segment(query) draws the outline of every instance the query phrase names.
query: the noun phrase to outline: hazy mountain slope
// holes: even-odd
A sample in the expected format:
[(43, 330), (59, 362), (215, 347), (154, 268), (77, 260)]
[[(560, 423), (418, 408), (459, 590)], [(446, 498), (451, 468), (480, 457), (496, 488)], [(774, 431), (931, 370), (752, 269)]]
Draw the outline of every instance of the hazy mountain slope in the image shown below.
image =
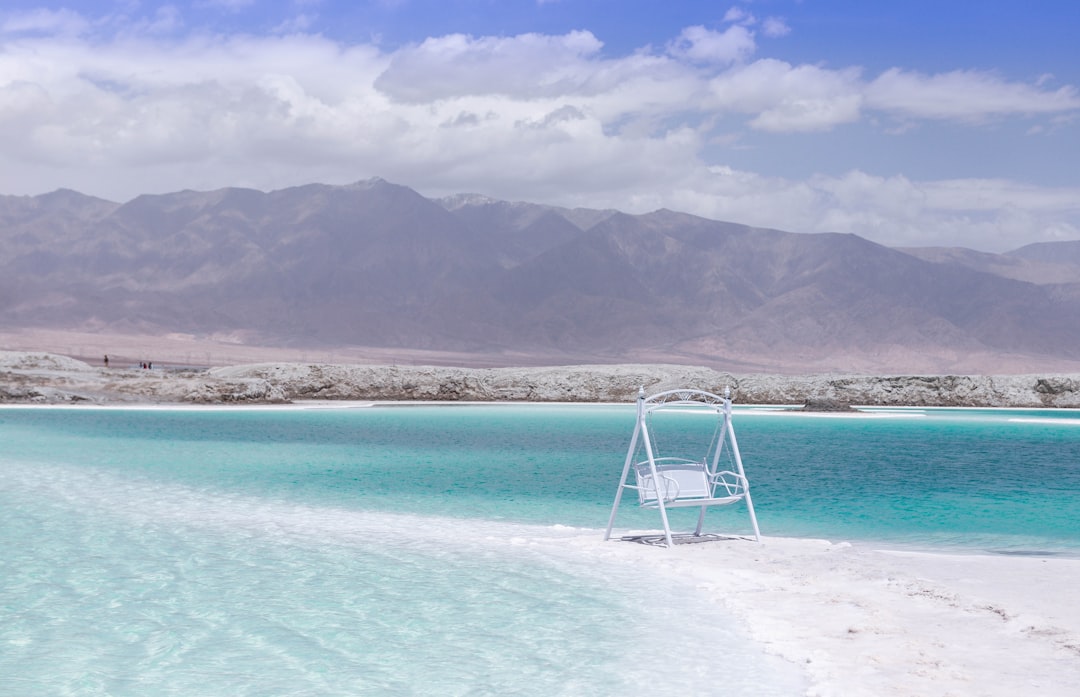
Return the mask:
[[(481, 274), (497, 269), (499, 254), (486, 241), (437, 205), (406, 188), (380, 181), (352, 187), (324, 187), (300, 199), (290, 190), (269, 199), (270, 220), (260, 229), (269, 262), (215, 286), (204, 298), (235, 324), (247, 323), (253, 330), (291, 338), (303, 337), (315, 342), (407, 344), (424, 335), (433, 319), (428, 311), (438, 299)], [(437, 337), (438, 326), (429, 327)]]
[[(973, 270), (981, 271), (1016, 280), (1040, 284), (1065, 283), (1080, 282), (1080, 260), (1070, 261), (1068, 253), (1058, 256), (1051, 253), (1029, 257), (1018, 254), (1021, 250), (1004, 254), (995, 254), (960, 248), (902, 248), (898, 250), (928, 261), (966, 267)], [(1069, 243), (1050, 243), (1056, 245)]]
[(614, 216), (574, 240), (504, 275), (495, 292), (509, 302), (523, 322), (519, 331), (538, 341), (558, 341), (617, 352), (620, 346), (674, 347), (682, 341), (708, 339), (713, 346), (736, 352), (812, 350), (816, 354), (852, 349), (871, 350), (883, 344), (923, 349), (934, 346), (1025, 351), (1053, 350), (1073, 354), (1070, 318), (1078, 317), (1075, 306), (1036, 286), (962, 268), (929, 263), (850, 235), (803, 235), (751, 228), (662, 211), (644, 216)]
[(1080, 266), (1080, 240), (1069, 241), (1034, 243), (1006, 253), (1006, 256), (1028, 260), (1061, 264), (1069, 264)]
[(512, 231), (525, 228), (545, 213), (553, 213), (565, 219), (580, 230), (585, 230), (619, 212), (609, 209), (569, 208), (523, 202), (507, 202), (476, 194), (458, 194), (434, 200), (440, 205), (466, 221), (486, 225), (494, 225), (499, 228)]
[(545, 251), (577, 237), (582, 231), (614, 214), (616, 212), (584, 209), (570, 209), (519, 202), (500, 201), (477, 195), (464, 194), (440, 199), (436, 201), (475, 232), (488, 239), (490, 243), (503, 251), (502, 266), (511, 268)]
[(1051, 282), (1040, 274), (1056, 268), (1056, 281), (1070, 281), (1069, 245), (1049, 254), (1037, 246), (1001, 256), (962, 250), (894, 250), (851, 235), (789, 233), (709, 220), (665, 210), (643, 215), (566, 209), (464, 196), (432, 201), (407, 188), (376, 179), (347, 186), (310, 185), (266, 193), (241, 188), (142, 196), (121, 205), (63, 191), (39, 197), (0, 197), (0, 325), (8, 328), (29, 326), (154, 333), (229, 334), (247, 341), (281, 345), (357, 345), (467, 351), (518, 351), (603, 357), (687, 355), (695, 359), (844, 367), (852, 357), (926, 357), (943, 356), (954, 363), (969, 354), (1080, 358), (1080, 283)]

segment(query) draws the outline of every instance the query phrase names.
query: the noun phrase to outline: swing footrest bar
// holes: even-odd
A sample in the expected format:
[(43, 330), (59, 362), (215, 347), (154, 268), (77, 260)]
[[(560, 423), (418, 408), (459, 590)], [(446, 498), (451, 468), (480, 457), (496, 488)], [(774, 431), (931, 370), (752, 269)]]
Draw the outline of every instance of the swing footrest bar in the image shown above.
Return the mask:
[[(664, 504), (665, 508), (690, 507), (699, 507), (730, 504), (742, 500), (745, 496), (741, 494), (739, 495), (715, 498), (677, 499), (669, 500), (665, 499)], [(654, 498), (641, 505), (646, 508), (658, 508), (659, 505)]]
[[(726, 535), (711, 533), (704, 533), (697, 535), (690, 533), (672, 533), (673, 544), (691, 544), (707, 542), (741, 540), (750, 540), (746, 536), (736, 535)], [(666, 546), (666, 539), (663, 533), (653, 534), (627, 535), (619, 539), (623, 541), (655, 546)]]

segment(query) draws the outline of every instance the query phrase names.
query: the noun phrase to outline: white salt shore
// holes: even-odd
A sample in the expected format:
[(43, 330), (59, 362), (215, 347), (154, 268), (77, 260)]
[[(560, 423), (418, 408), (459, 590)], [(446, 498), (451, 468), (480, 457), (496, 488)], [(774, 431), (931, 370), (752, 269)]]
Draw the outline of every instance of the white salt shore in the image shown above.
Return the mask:
[(738, 376), (701, 367), (678, 365), (592, 365), (487, 369), (402, 365), (272, 363), (226, 366), (204, 370), (180, 369), (133, 369), (96, 367), (55, 353), (0, 351), (0, 403), (98, 403), (270, 404), (312, 400), (390, 401), (607, 402), (632, 403), (640, 386), (651, 392), (692, 386), (717, 392), (731, 386), (737, 403), (801, 405), (811, 399), (868, 406), (936, 406), (1034, 408), (1080, 408), (1080, 374), (970, 376), (746, 375)]
[(1080, 579), (1080, 559), (1056, 557), (943, 554), (875, 549), (851, 544), (802, 539), (765, 538), (761, 544), (736, 539), (677, 546), (670, 550), (625, 542), (599, 542), (596, 536), (574, 538), (572, 543), (596, 558), (633, 564), (688, 579), (743, 621), (750, 637), (775, 654), (804, 668), (809, 680), (808, 696), (956, 696), (1039, 695), (1043, 697), (1073, 697), (1080, 687), (1080, 605), (1076, 598)]

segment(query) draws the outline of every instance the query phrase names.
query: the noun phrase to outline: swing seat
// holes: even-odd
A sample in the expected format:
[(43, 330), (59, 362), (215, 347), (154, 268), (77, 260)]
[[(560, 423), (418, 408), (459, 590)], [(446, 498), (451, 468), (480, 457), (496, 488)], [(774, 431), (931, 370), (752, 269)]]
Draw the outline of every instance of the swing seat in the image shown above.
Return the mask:
[(649, 460), (642, 461), (634, 465), (639, 504), (644, 507), (657, 509), (661, 492), (665, 508), (723, 505), (743, 500), (747, 488), (743, 479), (736, 472), (722, 471), (711, 475), (705, 462), (672, 457), (654, 458), (659, 485), (654, 480)]

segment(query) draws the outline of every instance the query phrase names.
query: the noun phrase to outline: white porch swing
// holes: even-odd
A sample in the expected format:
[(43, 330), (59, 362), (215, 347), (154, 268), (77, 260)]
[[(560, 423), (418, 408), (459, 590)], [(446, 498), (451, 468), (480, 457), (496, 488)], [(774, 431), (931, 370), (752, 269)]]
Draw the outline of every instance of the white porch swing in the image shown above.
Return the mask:
[[(647, 397), (642, 387), (637, 398), (637, 419), (604, 538), (609, 541), (624, 490), (636, 490), (640, 506), (659, 509), (663, 527), (665, 544), (671, 549), (676, 539), (701, 538), (706, 509), (711, 506), (726, 505), (745, 500), (755, 539), (760, 543), (760, 533), (732, 423), (730, 390), (725, 388), (723, 397), (705, 391), (688, 389), (666, 391)], [(657, 456), (654, 435), (649, 428), (652, 414), (661, 410), (714, 413), (718, 422), (701, 460), (683, 457), (691, 453), (681, 452), (676, 455)], [(693, 533), (672, 533), (667, 509), (700, 507), (696, 528)], [(728, 469), (720, 470), (722, 455), (726, 457)], [(634, 473), (634, 483), (627, 482), (631, 469)]]

